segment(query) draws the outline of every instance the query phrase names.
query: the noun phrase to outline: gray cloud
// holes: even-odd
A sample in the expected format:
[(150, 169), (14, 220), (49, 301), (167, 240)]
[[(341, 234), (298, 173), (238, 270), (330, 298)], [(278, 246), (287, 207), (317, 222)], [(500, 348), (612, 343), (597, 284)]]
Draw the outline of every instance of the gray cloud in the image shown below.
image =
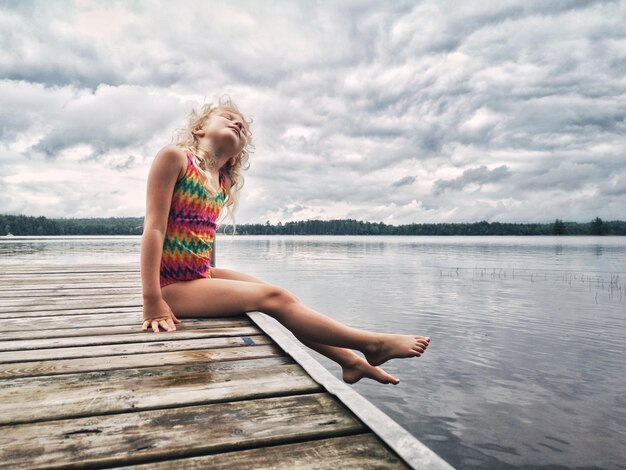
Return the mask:
[[(434, 1), (384, 3), (369, 1), (283, 3), (278, 5), (248, 1), (216, 2), (188, 1), (184, 12), (169, 2), (100, 3), (32, 1), (0, 4), (0, 113), (0, 205), (7, 211), (51, 216), (140, 215), (144, 212), (145, 183), (152, 158), (161, 146), (170, 143), (173, 130), (183, 125), (191, 107), (227, 92), (254, 121), (255, 149), (241, 199), (238, 221), (260, 223), (312, 218), (354, 218), (395, 223), (488, 220), (531, 221), (567, 220), (616, 219), (626, 211), (623, 195), (626, 142), (626, 86), (623, 81), (626, 4), (614, 1), (504, 1), (495, 3)], [(76, 181), (97, 180), (84, 186)]]
[(416, 177), (414, 176), (406, 176), (400, 179), (392, 183), (393, 188), (394, 187), (398, 187), (411, 184), (415, 181)]
[(622, 171), (615, 172), (607, 176), (599, 185), (599, 195), (607, 200), (613, 201), (616, 196), (626, 196), (626, 170), (622, 169)]
[(496, 183), (511, 175), (508, 168), (505, 164), (490, 170), (484, 166), (465, 170), (461, 176), (450, 180), (436, 180), (433, 186), (433, 194), (438, 195), (447, 190), (454, 190), (459, 191), (471, 184), (475, 184), (479, 186), (490, 183)]
[(156, 98), (144, 88), (123, 86), (113, 87), (104, 85), (97, 88), (94, 93), (81, 94), (57, 111), (58, 118), (49, 123), (51, 129), (34, 147), (34, 151), (40, 151), (53, 158), (61, 151), (79, 144), (89, 145), (93, 149), (92, 156), (99, 157), (112, 149), (128, 149), (150, 140), (154, 135), (156, 129), (162, 129), (175, 124), (170, 114), (171, 110), (178, 109), (181, 114), (185, 111), (179, 100)]

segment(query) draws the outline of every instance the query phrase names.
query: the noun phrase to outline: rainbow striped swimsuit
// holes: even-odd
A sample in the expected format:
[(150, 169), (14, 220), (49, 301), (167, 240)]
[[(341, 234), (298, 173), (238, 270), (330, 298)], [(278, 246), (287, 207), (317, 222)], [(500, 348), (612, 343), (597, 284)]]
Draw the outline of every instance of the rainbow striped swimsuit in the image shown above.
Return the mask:
[(216, 222), (221, 210), (225, 203), (225, 177), (220, 169), (219, 176), (220, 192), (212, 197), (203, 184), (199, 170), (194, 165), (191, 152), (187, 149), (187, 168), (182, 178), (178, 180), (174, 188), (163, 246), (160, 269), (160, 287), (180, 281), (186, 281), (201, 278), (210, 278), (210, 261), (216, 229)]

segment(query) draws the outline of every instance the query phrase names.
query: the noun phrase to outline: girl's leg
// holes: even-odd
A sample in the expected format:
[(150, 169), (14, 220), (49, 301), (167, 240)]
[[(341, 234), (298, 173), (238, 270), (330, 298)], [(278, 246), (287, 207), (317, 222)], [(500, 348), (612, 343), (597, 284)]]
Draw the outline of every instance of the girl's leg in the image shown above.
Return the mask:
[[(349, 349), (316, 343), (294, 334), (298, 340), (310, 348), (324, 355), (339, 364), (342, 368), (344, 381), (351, 384), (356, 382), (362, 378), (367, 377), (378, 381), (382, 383), (391, 383), (395, 384), (399, 383), (399, 379), (387, 373), (378, 367), (373, 366)], [(211, 274), (212, 278), (237, 280), (269, 285), (268, 283), (248, 274), (232, 270), (219, 268), (211, 268)]]
[(364, 359), (348, 349), (311, 342), (294, 334), (303, 344), (315, 350), (338, 363), (342, 368), (342, 375), (344, 381), (351, 384), (355, 383), (364, 377), (370, 378), (384, 384), (391, 383), (395, 385), (399, 383), (399, 379), (389, 374), (379, 367), (372, 366)]
[(178, 317), (202, 317), (238, 315), (244, 312), (261, 311), (275, 318), (296, 335), (316, 343), (344, 347), (361, 351), (371, 365), (377, 366), (392, 358), (419, 357), (427, 347), (429, 339), (421, 336), (375, 333), (349, 327), (307, 307), (288, 291), (273, 285), (225, 279), (211, 278), (169, 284), (162, 288), (162, 296)]

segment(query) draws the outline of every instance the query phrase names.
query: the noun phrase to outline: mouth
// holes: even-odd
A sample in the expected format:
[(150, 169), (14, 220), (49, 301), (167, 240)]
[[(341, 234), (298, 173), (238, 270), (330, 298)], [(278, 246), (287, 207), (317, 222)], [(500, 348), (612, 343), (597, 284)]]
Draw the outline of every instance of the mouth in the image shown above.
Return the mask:
[(239, 129), (235, 127), (230, 126), (228, 127), (232, 129), (238, 134), (236, 135), (240, 136), (240, 133)]

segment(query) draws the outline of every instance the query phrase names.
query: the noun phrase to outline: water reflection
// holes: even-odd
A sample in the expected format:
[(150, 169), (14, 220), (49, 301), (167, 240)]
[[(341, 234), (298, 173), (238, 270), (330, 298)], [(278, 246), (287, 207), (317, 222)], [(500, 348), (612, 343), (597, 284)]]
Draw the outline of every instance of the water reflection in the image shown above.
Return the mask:
[(80, 236), (60, 237), (19, 237), (0, 237), (0, 264), (22, 264), (31, 260), (41, 263), (56, 264), (60, 263), (81, 264), (102, 263), (106, 262), (117, 263), (139, 262), (139, 255), (141, 236), (102, 236), (84, 237)]
[[(526, 238), (477, 240), (418, 237), (383, 240), (372, 237), (346, 237), (339, 241), (323, 238), (284, 240), (271, 244), (272, 258), (264, 267), (242, 260), (238, 254), (245, 244), (222, 248), (222, 262), (289, 288), (307, 304), (352, 326), (389, 332), (424, 333), (433, 337), (433, 346), (422, 359), (390, 361), (382, 367), (401, 378), (401, 385), (390, 388), (367, 382), (358, 383), (354, 387), (457, 468), (541, 467), (548, 465), (613, 467), (626, 456), (618, 441), (605, 433), (607, 426), (623, 434), (626, 428), (620, 417), (598, 416), (608, 409), (615, 410), (620, 397), (617, 391), (626, 388), (626, 370), (620, 359), (624, 353), (624, 303), (609, 295), (610, 276), (626, 267), (626, 251), (621, 239), (606, 240), (601, 248), (612, 256), (596, 256), (596, 240)], [(340, 370), (331, 360), (311, 352), (339, 378)], [(589, 434), (599, 435), (597, 443), (589, 444)]]
[(601, 256), (603, 252), (603, 247), (601, 245), (597, 245), (594, 247), (595, 251), (595, 255), (599, 257), (600, 256)]

